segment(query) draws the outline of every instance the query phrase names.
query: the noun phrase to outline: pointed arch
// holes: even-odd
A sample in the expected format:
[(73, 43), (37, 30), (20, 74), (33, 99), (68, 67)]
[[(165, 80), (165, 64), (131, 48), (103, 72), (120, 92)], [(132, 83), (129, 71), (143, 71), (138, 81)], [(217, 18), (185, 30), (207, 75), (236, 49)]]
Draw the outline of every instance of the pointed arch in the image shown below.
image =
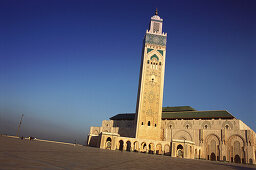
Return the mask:
[(153, 60), (151, 59), (156, 58), (158, 62), (159, 60), (159, 59), (157, 55), (155, 54), (151, 56), (150, 59)]

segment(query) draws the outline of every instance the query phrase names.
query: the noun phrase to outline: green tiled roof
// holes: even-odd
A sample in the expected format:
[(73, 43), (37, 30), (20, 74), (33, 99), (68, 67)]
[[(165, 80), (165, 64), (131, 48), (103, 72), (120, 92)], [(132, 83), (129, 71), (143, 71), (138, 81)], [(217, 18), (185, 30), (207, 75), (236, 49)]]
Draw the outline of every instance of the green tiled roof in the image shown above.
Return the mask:
[(177, 106), (175, 107), (163, 107), (162, 110), (164, 112), (176, 112), (191, 111), (197, 111), (195, 109), (189, 106)]
[[(181, 107), (167, 107), (163, 108), (162, 117), (163, 120), (167, 119), (171, 120), (176, 119), (232, 119), (235, 117), (228, 112), (229, 111), (223, 110), (205, 111), (197, 111), (191, 107), (189, 106), (183, 106)], [(134, 120), (135, 118), (135, 113), (127, 113), (125, 114), (118, 114), (110, 118), (112, 120)]]
[(134, 120), (135, 118), (135, 113), (126, 113), (124, 114), (118, 114), (110, 118), (110, 120)]
[(162, 115), (162, 119), (220, 119), (218, 118), (225, 119), (231, 119), (235, 117), (230, 114), (230, 113), (225, 110), (218, 110), (214, 111), (194, 111), (176, 112), (163, 112)]

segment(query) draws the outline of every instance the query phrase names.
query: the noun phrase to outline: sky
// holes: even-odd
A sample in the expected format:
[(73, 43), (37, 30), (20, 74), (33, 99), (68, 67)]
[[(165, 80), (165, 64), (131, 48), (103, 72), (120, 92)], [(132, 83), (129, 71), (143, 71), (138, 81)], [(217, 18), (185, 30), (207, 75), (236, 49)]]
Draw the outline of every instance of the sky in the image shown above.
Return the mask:
[(154, 15), (155, 8), (158, 8), (159, 15), (163, 20), (163, 31), (167, 33), (167, 48), (163, 106), (190, 106), (198, 110), (226, 110), (256, 131), (256, 12), (256, 1), (250, 0), (207, 0), (129, 1), (112, 1), (94, 0), (88, 1), (68, 0), (39, 0), (35, 1), (15, 0), (0, 0), (0, 133), (5, 134), (16, 135), (19, 122), (22, 114), (24, 114), (23, 121), (19, 132), (19, 136), (33, 136), (44, 139), (73, 142), (77, 140), (81, 145), (85, 143), (90, 126), (101, 126), (101, 121), (108, 119), (118, 113), (135, 113), (143, 38), (150, 21), (150, 17)]

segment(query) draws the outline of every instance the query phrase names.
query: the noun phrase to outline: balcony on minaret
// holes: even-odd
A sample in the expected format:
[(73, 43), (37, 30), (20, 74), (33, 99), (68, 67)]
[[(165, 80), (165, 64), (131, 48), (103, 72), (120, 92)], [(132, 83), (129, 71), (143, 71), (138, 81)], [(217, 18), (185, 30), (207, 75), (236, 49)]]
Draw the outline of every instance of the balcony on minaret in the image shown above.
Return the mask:
[(146, 31), (146, 33), (159, 35), (166, 36), (167, 36), (167, 33), (162, 32), (162, 29), (163, 19), (162, 19), (157, 15), (155, 15), (151, 17), (151, 20), (149, 30)]

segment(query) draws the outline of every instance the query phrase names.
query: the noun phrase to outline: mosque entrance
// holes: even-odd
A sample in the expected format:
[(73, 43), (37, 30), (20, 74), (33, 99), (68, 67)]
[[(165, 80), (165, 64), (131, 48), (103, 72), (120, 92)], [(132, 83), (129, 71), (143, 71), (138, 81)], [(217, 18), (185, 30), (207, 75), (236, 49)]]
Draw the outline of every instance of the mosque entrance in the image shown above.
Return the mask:
[(183, 158), (184, 157), (183, 150), (183, 146), (182, 145), (178, 145), (177, 148), (177, 157)]
[(109, 136), (106, 141), (106, 149), (107, 149), (111, 150), (111, 138)]
[(241, 159), (239, 155), (235, 155), (234, 160), (235, 163), (241, 163)]
[(212, 152), (210, 156), (210, 160), (212, 161), (216, 161), (216, 157), (215, 153)]
[(126, 143), (127, 148), (126, 146), (126, 151), (131, 151), (131, 143), (132, 142), (128, 141)]
[(119, 142), (119, 150), (122, 151), (123, 149), (123, 143), (124, 143), (121, 139)]
[(146, 143), (142, 143), (141, 146), (141, 151), (142, 153), (146, 153), (147, 149), (147, 147)]

